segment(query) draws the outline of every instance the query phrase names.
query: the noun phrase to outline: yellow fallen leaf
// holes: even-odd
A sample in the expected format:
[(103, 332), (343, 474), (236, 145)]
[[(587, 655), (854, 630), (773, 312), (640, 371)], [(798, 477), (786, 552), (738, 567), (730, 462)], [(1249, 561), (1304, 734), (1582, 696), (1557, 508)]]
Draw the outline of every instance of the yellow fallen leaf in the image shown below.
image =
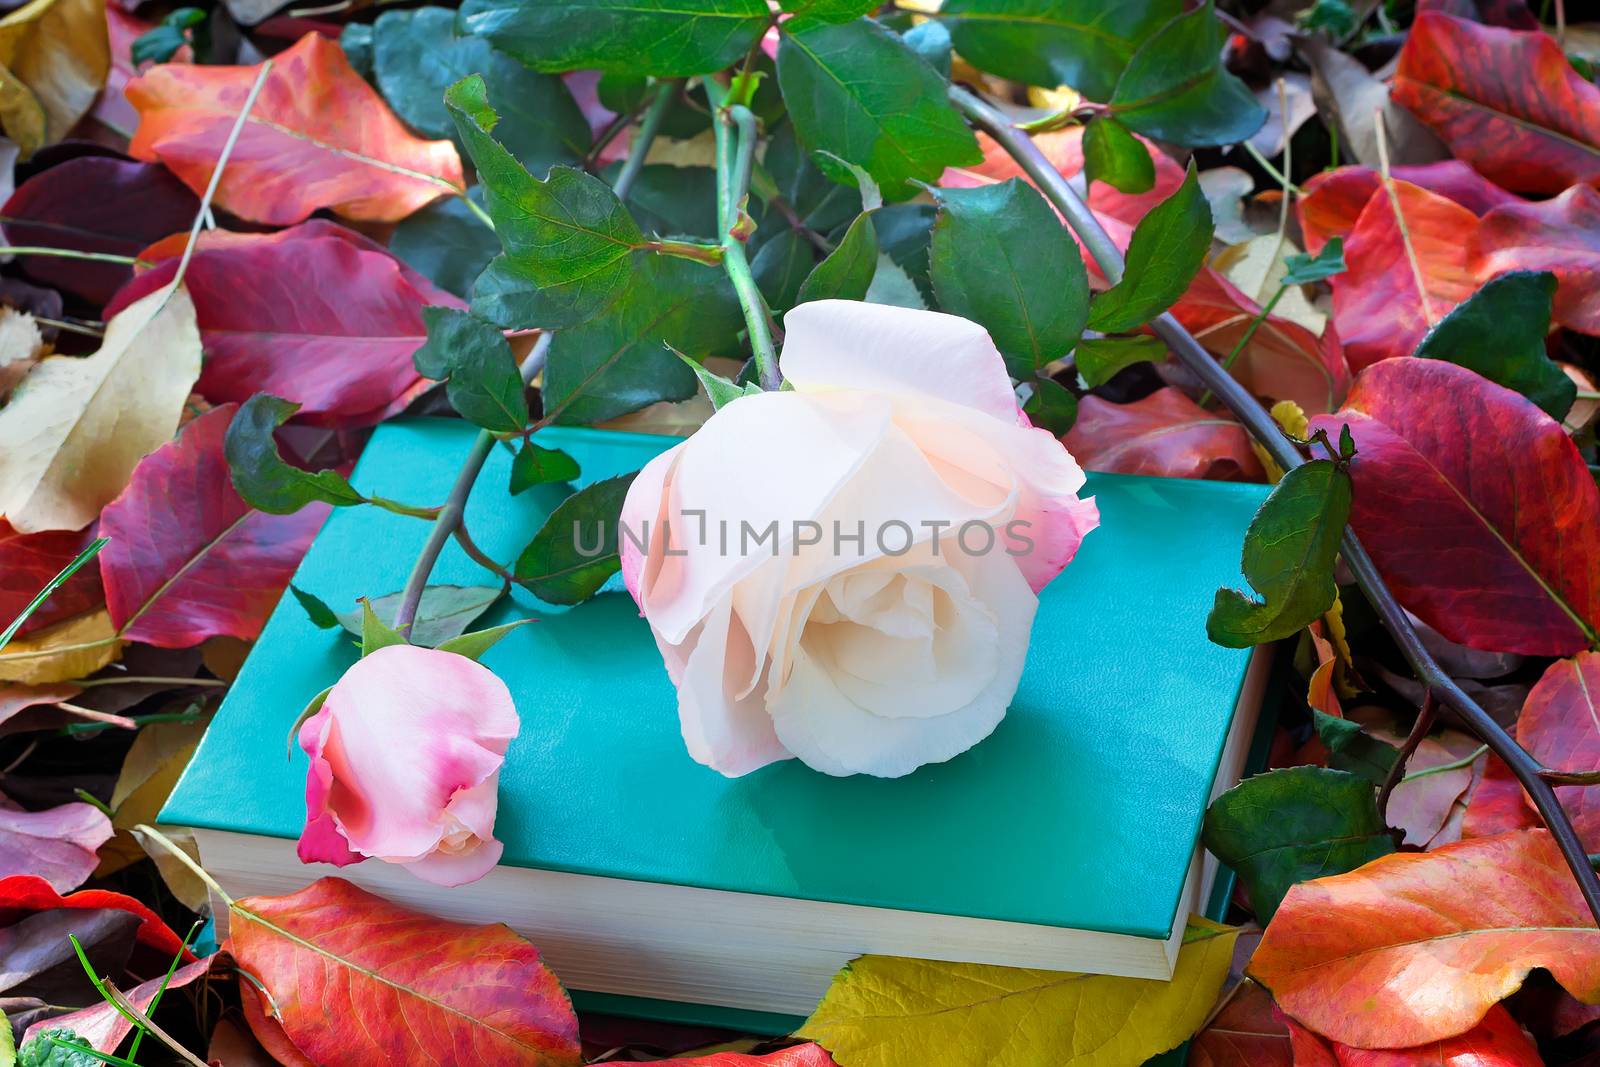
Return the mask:
[(8, 307), (0, 307), (0, 398), (4, 397), (24, 377), (35, 361), (47, 352), (41, 332), (33, 316), (27, 312)]
[(0, 511), (19, 532), (83, 528), (124, 488), (139, 459), (171, 439), (178, 426), (186, 398), (200, 371), (201, 345), (192, 301), (182, 285), (159, 290), (130, 305), (110, 321), (100, 350), (88, 357), (51, 356), (33, 367), (0, 413)]
[[(43, 145), (60, 141), (87, 112), (104, 85), (111, 65), (104, 0), (33, 0), (0, 20), (0, 121), (26, 158)], [(27, 90), (27, 98), (16, 92), (17, 83)]]
[(142, 727), (126, 755), (110, 801), (116, 836), (101, 846), (95, 877), (103, 877), (145, 858), (145, 850), (131, 832), (132, 828), (142, 823), (154, 824), (160, 810), (192, 756), (207, 726), (203, 721), (155, 723)]
[(824, 1046), (842, 1067), (1030, 1067), (1121, 1067), (1140, 1063), (1185, 1041), (1204, 1023), (1227, 976), (1238, 929), (1192, 918), (1171, 982), (874, 956), (861, 957), (839, 973), (817, 1010), (797, 1033)]
[(133, 832), (144, 851), (153, 862), (167, 887), (184, 906), (197, 913), (209, 908), (211, 901), (209, 887), (194, 871), (200, 860), (198, 847), (191, 829), (180, 827), (158, 827), (168, 840), (183, 850), (194, 865), (185, 864), (165, 846), (137, 831)]
[(36, 685), (84, 677), (101, 669), (118, 658), (123, 644), (116, 639), (108, 610), (100, 610), (63, 621), (25, 637), (15, 638), (0, 651), (0, 680)]
[[(1264, 306), (1276, 291), (1286, 271), (1285, 257), (1296, 254), (1297, 249), (1279, 234), (1269, 232), (1223, 250), (1214, 257), (1211, 265), (1259, 305)], [(1290, 286), (1273, 310), (1273, 317), (1294, 322), (1305, 327), (1314, 334), (1321, 335), (1328, 317), (1308, 301), (1301, 286)]]

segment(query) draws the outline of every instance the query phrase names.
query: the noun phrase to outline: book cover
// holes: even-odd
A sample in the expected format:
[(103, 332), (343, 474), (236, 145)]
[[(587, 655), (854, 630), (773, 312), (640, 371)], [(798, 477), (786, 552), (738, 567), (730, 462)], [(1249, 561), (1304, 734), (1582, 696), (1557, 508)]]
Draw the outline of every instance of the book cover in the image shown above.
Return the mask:
[[(1170, 932), (1250, 653), (1209, 644), (1201, 624), (1219, 585), (1239, 585), (1239, 544), (1265, 486), (1091, 474), (1104, 521), (1071, 567), (1042, 593), (1022, 688), (993, 736), (957, 758), (895, 780), (827, 777), (791, 760), (730, 780), (689, 759), (679, 735), (675, 696), (645, 624), (626, 592), (606, 594), (573, 609), (549, 607), (517, 589), (478, 624), (534, 616), (484, 659), (510, 685), (523, 722), (501, 776), (498, 830), (508, 865), (801, 899), (1026, 923), (1165, 939)], [(292, 596), (281, 601), (160, 819), (166, 823), (284, 838), (296, 837), (304, 819), (305, 756), (284, 751), (289, 728), (309, 698), (334, 681), (357, 656), (349, 634), (316, 628)], [(399, 589), (428, 530), (427, 522), (363, 507), (335, 511), (305, 559), (294, 583), (340, 610)], [(354, 474), (358, 488), (419, 505), (441, 501), (476, 430), (456, 420), (412, 419), (379, 427)], [(503, 492), (512, 455), (497, 448), (467, 509), (467, 528), (486, 553), (511, 561), (568, 490), (544, 485), (513, 498)], [(635, 470), (675, 438), (557, 427), (540, 432), (542, 442), (577, 457), (584, 482)], [(437, 583), (485, 585), (496, 581), (451, 544), (433, 575)], [(306, 881), (337, 871), (307, 865)]]

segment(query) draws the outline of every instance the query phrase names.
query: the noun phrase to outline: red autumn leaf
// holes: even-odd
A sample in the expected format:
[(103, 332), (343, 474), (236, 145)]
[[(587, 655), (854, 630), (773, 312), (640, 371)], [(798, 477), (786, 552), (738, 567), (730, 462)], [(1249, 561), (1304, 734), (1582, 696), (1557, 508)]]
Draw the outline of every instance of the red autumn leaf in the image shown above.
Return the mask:
[[(1284, 318), (1269, 316), (1255, 331), (1230, 368), (1234, 376), (1255, 394), (1276, 400), (1291, 399), (1310, 414), (1331, 411), (1341, 403), (1350, 385), (1350, 376), (1336, 330), (1330, 325), (1320, 338), (1304, 326)], [(1211, 353), (1225, 360), (1258, 314), (1261, 307), (1211, 267), (1203, 268), (1171, 312)]]
[(253, 1037), (270, 1058), (282, 1067), (319, 1067), (306, 1057), (288, 1037), (278, 1019), (267, 1013), (260, 992), (246, 981), (239, 984), (242, 1013)]
[[(1347, 166), (1316, 174), (1307, 180), (1297, 204), (1304, 240), (1308, 251), (1316, 253), (1331, 236), (1348, 237), (1372, 195), (1382, 189), (1379, 172), (1366, 166)], [(1393, 167), (1392, 176), (1452, 200), (1480, 216), (1502, 204), (1523, 202), (1520, 198), (1498, 187), (1458, 160), (1448, 160), (1429, 164)]]
[(828, 1051), (814, 1043), (807, 1043), (760, 1056), (740, 1053), (726, 1052), (703, 1057), (678, 1058), (658, 1061), (645, 1061), (659, 1066), (669, 1064), (673, 1067), (838, 1067)]
[[(224, 173), (214, 202), (243, 219), (276, 225), (296, 224), (323, 207), (360, 221), (395, 222), (463, 184), (461, 158), (450, 141), (426, 141), (411, 135), (373, 88), (351, 68), (338, 43), (313, 32), (273, 59), (273, 65)], [(152, 69), (126, 86), (126, 97), (140, 113), (140, 123), (128, 150), (136, 158), (163, 163), (194, 191), (203, 191), (260, 67), (165, 64)]]
[(1534, 203), (1520, 201), (1496, 208), (1485, 216), (1474, 237), (1471, 253), (1471, 270), (1483, 281), (1505, 271), (1518, 269), (1549, 270), (1557, 275), (1558, 283), (1552, 314), (1556, 323), (1589, 334), (1600, 334), (1600, 194), (1588, 186), (1577, 185), (1550, 201)]
[[(83, 1042), (102, 1052), (111, 1054), (132, 1031), (134, 1025), (109, 1002), (103, 1001), (80, 1010), (42, 1020), (30, 1026), (23, 1040), (47, 1029), (69, 1029)], [(157, 992), (165, 985), (168, 990), (186, 986), (209, 972), (215, 958), (214, 954), (179, 967), (168, 979), (164, 971), (130, 989), (122, 991), (124, 997), (141, 1011), (147, 1011)]]
[[(1173, 194), (1183, 182), (1185, 169), (1168, 155), (1146, 141), (1155, 167), (1155, 181), (1151, 190), (1138, 194), (1125, 194), (1103, 182), (1094, 182), (1087, 201), (1119, 248), (1126, 249), (1134, 227), (1153, 207)], [(978, 140), (984, 158), (982, 163), (972, 167), (948, 168), (937, 183), (946, 188), (965, 188), (999, 183), (1016, 177), (1033, 184), (1014, 159), (986, 134), (978, 133)], [(1073, 178), (1082, 172), (1084, 165), (1082, 146), (1083, 126), (1037, 134), (1033, 142), (1064, 177)], [(1085, 260), (1094, 270), (1092, 257), (1085, 256)]]
[(1359, 375), (1343, 410), (1311, 420), (1335, 438), (1347, 423), (1359, 450), (1350, 467), (1355, 486), (1350, 520), (1397, 598), (1411, 611), (1450, 640), (1473, 648), (1538, 655), (1569, 655), (1591, 645), (1600, 615), (1600, 493), (1577, 449), (1561, 426), (1521, 396), (1448, 361), (1408, 358), (1382, 361)]
[(229, 945), (240, 967), (260, 979), (273, 998), (283, 1031), (306, 1058), (325, 1067), (382, 1063), (437, 1062), (492, 1065), (517, 1063), (564, 1067), (581, 1063), (576, 1020), (566, 994), (533, 945), (502, 925), (471, 926), (437, 919), (394, 905), (341, 879), (329, 877), (289, 896), (238, 899), (231, 909)]
[(1525, 193), (1556, 193), (1575, 183), (1600, 180), (1600, 90), (1574, 70), (1554, 38), (1542, 31), (1526, 32), (1486, 26), (1441, 14), (1418, 14), (1402, 49), (1391, 90), (1391, 98), (1421, 118), (1450, 148), (1453, 154), (1502, 187)]
[(1223, 412), (1205, 410), (1176, 389), (1165, 386), (1139, 401), (1118, 405), (1090, 395), (1081, 399), (1077, 421), (1063, 440), (1084, 467), (1096, 471), (1187, 478), (1259, 479), (1264, 475), (1243, 427)]
[[(77, 686), (64, 683), (48, 685), (26, 685), (15, 683), (0, 683), (0, 736), (15, 732), (55, 725), (69, 713), (49, 708), (55, 703), (70, 700), (83, 691)], [(23, 715), (31, 709), (39, 709), (31, 714)]]
[[(183, 942), (154, 912), (133, 897), (105, 890), (82, 890), (62, 896), (44, 879), (30, 874), (0, 878), (0, 927), (8, 926), (31, 914), (62, 908), (123, 910), (139, 916), (141, 923), (136, 934), (136, 941), (142, 955), (135, 960), (139, 967), (159, 968), (163, 971), (183, 948)], [(194, 955), (186, 953), (185, 960), (192, 960)]]
[[(1530, 754), (1547, 766), (1566, 771), (1600, 771), (1600, 655), (1586, 651), (1551, 664), (1528, 695), (1516, 724), (1516, 739)], [(1600, 851), (1600, 786), (1559, 786), (1555, 792), (1589, 851)]]
[(1487, 754), (1483, 777), (1469, 799), (1462, 825), (1462, 838), (1490, 836), (1511, 831), (1538, 827), (1542, 824), (1526, 799), (1523, 789), (1507, 764), (1493, 753)]
[(236, 409), (230, 405), (212, 410), (189, 424), (176, 439), (141, 460), (124, 491), (103, 510), (100, 529), (111, 540), (98, 556), (112, 620), (123, 638), (169, 648), (189, 647), (217, 634), (249, 639), (257, 636), (329, 509), (316, 504), (289, 515), (272, 515), (252, 509), (236, 492), (223, 451), (224, 436)]
[(1292, 1018), (1284, 1017), (1290, 1036), (1294, 1067), (1340, 1067), (1331, 1044), (1319, 1035), (1295, 1022)]
[(103, 811), (91, 804), (75, 801), (38, 811), (27, 811), (0, 793), (0, 877), (15, 875), (33, 875), (43, 878), (58, 892), (68, 891), (82, 884), (98, 866), (97, 850), (115, 833), (110, 820)]
[(1543, 830), (1531, 830), (1449, 844), (1429, 853), (1395, 853), (1349, 873), (1299, 884), (1283, 899), (1250, 963), (1248, 973), (1270, 989), (1280, 1007), (1304, 1025), (1334, 1041), (1363, 1048), (1407, 1048), (1460, 1035), (1476, 1026), (1494, 1005), (1517, 989), (1531, 969), (1542, 967), (1579, 999), (1600, 1002), (1600, 933), (1553, 839)]
[[(40, 246), (133, 256), (150, 243), (191, 225), (199, 199), (164, 167), (103, 156), (79, 156), (25, 180), (0, 210), (6, 242), (17, 246)], [(25, 273), (40, 283), (77, 294), (97, 306), (105, 304), (132, 275), (130, 266), (46, 256), (21, 256), (17, 261)]]
[[(46, 585), (94, 539), (94, 527), (81, 531), (50, 531), (28, 534), (19, 533), (0, 518), (0, 626), (8, 625)], [(98, 607), (105, 600), (97, 568), (85, 565), (51, 595), (30, 618), (21, 631), (25, 634)]]
[[(272, 234), (233, 234), (215, 230), (202, 238), (184, 279), (194, 303), (206, 358), (196, 390), (213, 403), (242, 403), (257, 392), (268, 392), (302, 404), (299, 416), (308, 422), (339, 427), (371, 424), (399, 411), (430, 383), (418, 375), (411, 357), (427, 338), (421, 311), (428, 303), (462, 307), (462, 301), (438, 289), (365, 237), (326, 221), (318, 220)], [(183, 243), (163, 240), (142, 254), (158, 264), (120, 291), (107, 311), (108, 316), (171, 281)]]
[(1389, 1049), (1364, 1049), (1336, 1044), (1333, 1048), (1339, 1067), (1545, 1067), (1536, 1046), (1503, 1006), (1495, 1005), (1477, 1026), (1463, 1034), (1417, 1047)]
[(1345, 244), (1346, 271), (1332, 277), (1333, 317), (1351, 369), (1358, 371), (1382, 359), (1410, 355), (1428, 329), (1474, 291), (1478, 284), (1468, 268), (1468, 244), (1479, 220), (1470, 210), (1447, 198), (1403, 181), (1394, 181), (1394, 198), (1382, 190), (1369, 198)]
[(1187, 1067), (1294, 1067), (1295, 1061), (1287, 1027), (1264, 989), (1253, 983), (1246, 983), (1239, 988), (1206, 1027), (1191, 1042)]

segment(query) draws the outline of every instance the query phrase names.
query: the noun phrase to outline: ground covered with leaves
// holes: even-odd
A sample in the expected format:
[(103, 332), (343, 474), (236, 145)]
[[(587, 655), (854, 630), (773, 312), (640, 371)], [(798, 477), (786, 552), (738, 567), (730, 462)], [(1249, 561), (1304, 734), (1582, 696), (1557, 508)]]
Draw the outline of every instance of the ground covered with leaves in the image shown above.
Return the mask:
[[(1131, 0), (782, 0), (466, 0), (457, 7), (229, 0), (199, 9), (154, 0), (0, 2), (0, 254), (0, 770), (0, 1064), (52, 1065), (678, 1062), (718, 1067), (1141, 1064), (1519, 1067), (1600, 1063), (1600, 711), (1600, 504), (1593, 423), (1600, 401), (1600, 11), (1524, 0)], [(497, 441), (518, 449), (508, 493), (569, 482), (578, 466), (536, 434), (552, 423), (682, 434), (776, 378), (786, 312), (822, 298), (953, 312), (982, 324), (1005, 359), (1021, 409), (1093, 471), (1274, 483), (1242, 549), (1249, 590), (1224, 590), (1193, 629), (1226, 646), (1279, 645), (1271, 767), (1223, 794), (1206, 814), (1203, 843), (1239, 876), (1225, 924), (1193, 919), (1171, 983), (872, 957), (857, 960), (795, 1035), (779, 1038), (576, 1013), (535, 946), (502, 927), (463, 927), (405, 910), (308, 866), (301, 893), (229, 902), (233, 939), (217, 945), (192, 840), (149, 829), (330, 509), (378, 506), (435, 527), (405, 589), (373, 591), (367, 631), (449, 648), (501, 594), (427, 584), (441, 544), (452, 537), (478, 558), (455, 501), (365, 497), (345, 479), (375, 424), (404, 413), (461, 417), (482, 430), (465, 487)], [(515, 561), (479, 561), (552, 604), (593, 597), (619, 568), (615, 554), (583, 561), (547, 527)], [(625, 489), (608, 482), (571, 494), (562, 512), (615, 522)], [(362, 609), (293, 592), (318, 624), (363, 633)]]

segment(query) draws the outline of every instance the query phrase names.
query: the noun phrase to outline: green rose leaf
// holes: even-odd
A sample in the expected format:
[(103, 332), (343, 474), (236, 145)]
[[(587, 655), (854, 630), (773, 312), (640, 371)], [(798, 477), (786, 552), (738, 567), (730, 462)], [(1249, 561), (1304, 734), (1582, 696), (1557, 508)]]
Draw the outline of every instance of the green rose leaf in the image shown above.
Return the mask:
[(548, 604), (574, 605), (594, 595), (611, 575), (620, 569), (619, 522), (623, 503), (635, 474), (631, 473), (592, 484), (576, 492), (556, 508), (517, 560), (514, 571), (517, 580)]
[(775, 234), (761, 244), (750, 261), (753, 276), (769, 308), (776, 313), (785, 312), (797, 302), (800, 289), (816, 265), (816, 256), (812, 245), (796, 231), (786, 229)]
[(462, 417), (485, 429), (500, 433), (516, 433), (526, 426), (529, 414), (520, 373), (508, 343), (498, 328), (461, 310), (433, 306), (422, 309), (429, 339), (412, 357), (418, 372), (428, 378), (445, 381), (448, 400)]
[(812, 24), (783, 34), (777, 65), (780, 87), (798, 138), (808, 148), (823, 149), (866, 169), (890, 198), (903, 199), (915, 193), (910, 180), (935, 180), (947, 166), (976, 163), (982, 158), (974, 135), (947, 101), (945, 80), (895, 34), (872, 21), (863, 19), (841, 24)]
[(1207, 811), (1203, 826), (1203, 843), (1221, 862), (1232, 868), (1243, 882), (1260, 922), (1267, 923), (1292, 885), (1312, 879), (1345, 873), (1394, 850), (1394, 843), (1377, 811), (1373, 784), (1365, 778), (1340, 770), (1303, 766), (1270, 771), (1248, 779), (1218, 797)]
[(475, 75), (455, 83), (446, 93), (445, 100), (486, 191), (485, 202), (505, 252), (491, 263), (474, 292), (474, 310), (502, 325), (529, 324), (554, 329), (575, 325), (602, 310), (628, 288), (635, 265), (635, 251), (645, 240), (632, 217), (604, 181), (570, 167), (552, 167), (546, 180), (537, 180), (492, 135), (498, 117), (486, 98), (485, 80)]
[[(187, 31), (202, 24), (206, 18), (206, 11), (197, 8), (183, 7), (172, 11), (156, 26), (141, 35), (132, 43), (130, 53), (133, 65), (137, 67), (147, 61), (160, 64), (168, 62), (179, 49), (190, 43), (189, 35)], [(197, 37), (196, 46), (203, 44)], [(196, 29), (196, 34), (202, 36), (202, 31)], [(196, 49), (204, 52), (204, 47)]]
[(579, 465), (575, 459), (562, 450), (546, 448), (528, 439), (514, 458), (511, 469), (509, 490), (512, 495), (517, 495), (536, 485), (554, 482), (566, 482), (575, 480), (581, 473)]
[(793, 15), (796, 22), (804, 18), (809, 23), (846, 23), (869, 14), (881, 6), (878, 0), (781, 0), (782, 10)]
[[(848, 222), (857, 211), (858, 199), (856, 193), (826, 176), (810, 154), (797, 141), (792, 123), (783, 123), (769, 140), (762, 167), (758, 167), (757, 178), (763, 171), (772, 181), (769, 189), (757, 189), (753, 180), (753, 188), (759, 196), (777, 195), (791, 208), (802, 225), (818, 233), (826, 233)], [(789, 232), (788, 222), (778, 211), (769, 211), (757, 235), (757, 241), (780, 228)]]
[(680, 356), (696, 377), (715, 410), (719, 410), (733, 401), (748, 395), (758, 394), (763, 391), (759, 385), (753, 382), (742, 385), (716, 374), (702, 365), (685, 357)]
[(463, 32), (482, 38), (539, 71), (556, 72), (591, 68), (609, 72), (674, 77), (711, 73), (742, 59), (767, 29), (769, 14), (764, 0), (465, 0), (458, 13)]
[(1343, 255), (1343, 237), (1334, 236), (1328, 239), (1316, 255), (1298, 254), (1286, 256), (1284, 260), (1285, 270), (1280, 280), (1282, 285), (1303, 285), (1323, 280), (1345, 271), (1347, 267)]
[(1118, 77), (1143, 41), (1183, 12), (1181, 0), (947, 0), (938, 13), (948, 26), (956, 50), (974, 66), (1006, 78), (1048, 88), (1068, 84), (1095, 101), (1106, 101), (1112, 94)]
[(849, 227), (837, 246), (810, 273), (800, 287), (794, 302), (798, 304), (816, 300), (831, 299), (859, 300), (865, 297), (876, 272), (878, 255), (877, 239), (871, 212), (863, 212)]
[(1155, 207), (1138, 223), (1129, 245), (1124, 276), (1120, 284), (1094, 298), (1087, 325), (1103, 334), (1128, 332), (1162, 313), (1180, 298), (1205, 261), (1212, 239), (1213, 226), (1210, 208), (1199, 185), (1192, 161), (1184, 181), (1171, 196)]
[(1250, 584), (1264, 599), (1258, 602), (1233, 589), (1219, 589), (1206, 625), (1211, 641), (1227, 647), (1247, 647), (1293, 635), (1329, 609), (1338, 593), (1332, 570), (1351, 505), (1351, 482), (1347, 470), (1330, 460), (1313, 460), (1287, 473), (1259, 509), (1245, 535), (1243, 571)]
[[(445, 290), (464, 298), (471, 294), (474, 281), (502, 247), (494, 232), (475, 215), (459, 197), (445, 197), (412, 214), (397, 225), (390, 240), (389, 251)], [(481, 206), (483, 199), (483, 185), (474, 185), (467, 194)]]
[(305, 611), (309, 620), (320, 629), (330, 629), (342, 626), (339, 616), (320, 598), (292, 584), (288, 587), (290, 592)]
[(534, 619), (520, 619), (479, 631), (465, 633), (442, 642), (437, 646), (438, 650), (457, 654), (476, 661), (504, 637), (514, 630), (535, 621)]
[(1122, 72), (1108, 102), (1116, 119), (1132, 130), (1157, 139), (1188, 146), (1221, 145), (1244, 141), (1262, 127), (1268, 115), (1241, 81), (1223, 68), (1221, 61), (1225, 32), (1209, 0), (1201, 6), (1169, 20), (1140, 46)]
[(285, 463), (277, 447), (273, 433), (299, 409), (299, 404), (264, 393), (258, 393), (240, 406), (228, 428), (224, 441), (224, 453), (235, 489), (246, 502), (258, 510), (272, 514), (290, 514), (315, 501), (322, 501), (336, 506), (350, 506), (368, 502), (366, 497), (354, 490), (344, 476), (333, 470), (307, 471)]
[(398, 115), (421, 134), (435, 139), (456, 137), (454, 122), (443, 98), (449, 86), (473, 73), (483, 76), (489, 96), (501, 110), (495, 137), (533, 174), (544, 174), (552, 164), (581, 160), (591, 146), (590, 126), (561, 78), (535, 72), (478, 37), (457, 35), (455, 10), (439, 7), (426, 8), (385, 11), (373, 25), (374, 72), (377, 86)]
[(742, 316), (725, 273), (717, 268), (668, 257), (650, 257), (641, 266), (634, 292), (600, 318), (557, 334), (552, 342), (544, 377), (545, 419), (562, 424), (589, 424), (622, 415), (658, 401), (688, 399), (696, 390), (695, 377), (673, 351), (696, 357), (736, 348)]
[[(409, 637), (411, 644), (432, 648), (460, 635), (504, 594), (503, 587), (439, 585), (430, 585), (424, 589)], [(366, 616), (370, 611), (381, 626), (393, 633), (392, 627), (404, 594), (399, 592), (363, 602), (361, 610), (335, 613), (336, 622), (352, 634), (363, 637)]]
[(1023, 406), (1023, 410), (1033, 424), (1041, 427), (1058, 437), (1068, 432), (1076, 421), (1078, 410), (1078, 399), (1072, 392), (1051, 379), (1041, 378), (1031, 383), (1032, 393)]
[(1092, 188), (1093, 181), (1101, 181), (1124, 193), (1135, 194), (1147, 192), (1155, 186), (1154, 164), (1147, 147), (1122, 125), (1112, 118), (1102, 116), (1091, 120), (1085, 131), (1082, 143), (1086, 188)]
[(995, 185), (938, 191), (940, 210), (931, 235), (931, 277), (941, 308), (984, 325), (1004, 357), (1013, 378), (1031, 379), (1036, 369), (1064, 355), (1077, 344), (1090, 308), (1087, 274), (1075, 241), (1037, 190), (1018, 178)]
[(1382, 784), (1397, 761), (1399, 753), (1393, 746), (1366, 733), (1358, 723), (1331, 715), (1312, 708), (1315, 727), (1319, 738), (1330, 751), (1330, 765), (1336, 769), (1354, 773), (1377, 785)]
[(1494, 277), (1429, 330), (1413, 354), (1418, 357), (1442, 359), (1464, 366), (1499, 384), (1524, 395), (1553, 418), (1563, 419), (1576, 399), (1576, 385), (1547, 354), (1544, 341), (1548, 332), (1557, 280), (1553, 273), (1517, 270)]
[(1080, 375), (1091, 389), (1103, 385), (1121, 371), (1137, 363), (1163, 360), (1167, 353), (1166, 345), (1157, 338), (1143, 335), (1124, 337), (1109, 337), (1086, 339), (1080, 342), (1075, 352), (1075, 362)]

